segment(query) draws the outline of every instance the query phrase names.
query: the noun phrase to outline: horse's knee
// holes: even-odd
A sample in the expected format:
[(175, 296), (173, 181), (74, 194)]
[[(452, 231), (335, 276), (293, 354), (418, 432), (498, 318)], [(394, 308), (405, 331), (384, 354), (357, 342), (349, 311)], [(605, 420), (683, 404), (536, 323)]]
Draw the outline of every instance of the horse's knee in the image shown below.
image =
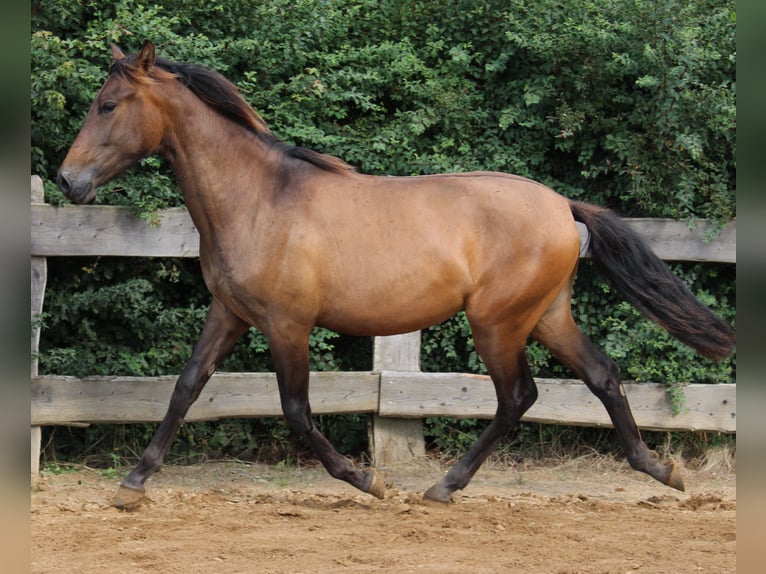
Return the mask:
[(205, 385), (212, 375), (215, 370), (215, 365), (210, 365), (203, 372), (203, 367), (198, 360), (193, 357), (184, 368), (178, 378), (171, 397), (170, 406), (171, 409), (175, 407), (182, 409), (187, 409), (199, 396)]
[(186, 377), (181, 374), (174, 387), (169, 404), (168, 411), (171, 413), (183, 416), (199, 395), (201, 390), (198, 386), (196, 381), (191, 377)]

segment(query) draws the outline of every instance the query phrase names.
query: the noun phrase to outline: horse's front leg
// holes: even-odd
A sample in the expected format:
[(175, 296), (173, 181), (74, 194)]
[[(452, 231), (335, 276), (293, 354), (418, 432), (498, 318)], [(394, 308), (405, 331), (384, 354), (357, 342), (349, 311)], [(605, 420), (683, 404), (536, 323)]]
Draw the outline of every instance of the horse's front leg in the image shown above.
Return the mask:
[(317, 456), (331, 476), (345, 481), (359, 489), (380, 498), (384, 498), (385, 490), (384, 481), (374, 469), (364, 471), (354, 468), (348, 459), (340, 454), (313, 424), (309, 400), (309, 333), (302, 329), (297, 328), (287, 335), (270, 335), (269, 341), (278, 381), (281, 403), (285, 418), (293, 430), (305, 438), (313, 452)]
[(138, 464), (124, 480), (113, 500), (114, 507), (128, 510), (139, 506), (144, 496), (144, 483), (161, 465), (190, 407), (225, 356), (229, 353), (238, 339), (248, 329), (248, 325), (227, 310), (221, 303), (214, 299), (209, 311), (206, 323), (190, 359), (185, 366), (177, 381), (165, 416), (149, 445), (145, 450)]

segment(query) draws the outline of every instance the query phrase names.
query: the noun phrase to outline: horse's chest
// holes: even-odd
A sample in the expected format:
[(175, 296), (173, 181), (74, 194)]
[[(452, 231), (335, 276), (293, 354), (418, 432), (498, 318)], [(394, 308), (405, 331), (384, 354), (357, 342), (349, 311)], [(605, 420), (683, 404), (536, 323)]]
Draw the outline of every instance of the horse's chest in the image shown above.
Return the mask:
[(217, 250), (205, 251), (201, 250), (200, 259), (203, 278), (208, 289), (214, 297), (224, 303), (233, 310), (235, 306), (242, 306), (235, 301), (247, 301), (252, 305), (257, 305), (258, 301), (259, 285), (263, 280), (258, 278), (263, 276), (253, 269), (253, 265), (249, 263), (242, 258), (223, 253)]
[(247, 255), (215, 252), (201, 255), (202, 272), (207, 287), (213, 296), (242, 318), (257, 326), (270, 313), (293, 313), (297, 316), (304, 316), (313, 312), (316, 305), (316, 273), (312, 265), (307, 265), (305, 260), (299, 260), (288, 255), (279, 257), (254, 250)]

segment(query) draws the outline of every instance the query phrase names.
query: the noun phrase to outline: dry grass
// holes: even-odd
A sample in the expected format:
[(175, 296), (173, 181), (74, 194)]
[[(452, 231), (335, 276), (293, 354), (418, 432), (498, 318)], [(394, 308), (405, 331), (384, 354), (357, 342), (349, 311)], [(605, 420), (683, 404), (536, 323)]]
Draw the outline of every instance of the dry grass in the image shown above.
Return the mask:
[(727, 473), (732, 473), (736, 472), (736, 449), (730, 445), (724, 445), (722, 446), (712, 447), (704, 451), (697, 461), (697, 468), (706, 472)]

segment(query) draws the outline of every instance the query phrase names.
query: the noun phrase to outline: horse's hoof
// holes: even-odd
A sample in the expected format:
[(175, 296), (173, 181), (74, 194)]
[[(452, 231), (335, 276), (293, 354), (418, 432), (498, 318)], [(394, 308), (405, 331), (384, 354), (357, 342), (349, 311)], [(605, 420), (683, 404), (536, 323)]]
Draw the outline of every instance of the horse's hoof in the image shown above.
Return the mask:
[(685, 487), (683, 478), (679, 467), (674, 461), (670, 461), (668, 465), (670, 469), (666, 484), (671, 487), (680, 491), (685, 491)]
[(424, 494), (423, 497), (424, 501), (429, 501), (447, 504), (454, 502), (451, 491), (444, 487), (439, 482), (429, 488)]
[(145, 496), (145, 492), (143, 488), (139, 489), (122, 485), (119, 488), (112, 501), (112, 505), (118, 509), (127, 511), (136, 509), (140, 506)]
[(380, 499), (384, 499), (385, 495), (385, 483), (381, 476), (373, 469), (371, 469), (368, 471), (372, 478), (371, 479), (370, 484), (366, 491), (368, 493)]

